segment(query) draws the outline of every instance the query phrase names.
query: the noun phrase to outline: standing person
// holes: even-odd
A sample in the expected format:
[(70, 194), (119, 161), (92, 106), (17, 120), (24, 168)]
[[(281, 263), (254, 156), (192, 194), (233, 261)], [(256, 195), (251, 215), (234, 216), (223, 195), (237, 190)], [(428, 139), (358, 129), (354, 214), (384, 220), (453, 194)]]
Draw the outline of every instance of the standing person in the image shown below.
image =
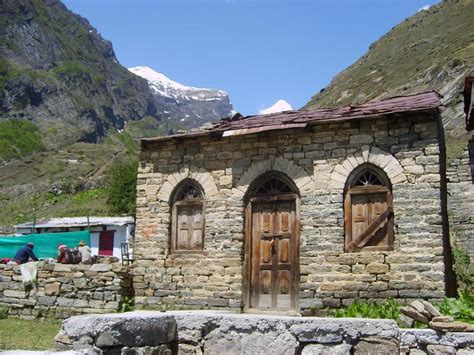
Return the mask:
[(20, 248), (17, 252), (14, 258), (19, 264), (23, 264), (28, 262), (30, 258), (34, 261), (38, 261), (38, 259), (36, 256), (33, 252), (34, 245), (31, 241), (25, 245), (25, 246)]
[(81, 240), (79, 244), (79, 245), (78, 249), (81, 254), (81, 262), (85, 264), (90, 264), (91, 262), (91, 251), (89, 247), (84, 240)]

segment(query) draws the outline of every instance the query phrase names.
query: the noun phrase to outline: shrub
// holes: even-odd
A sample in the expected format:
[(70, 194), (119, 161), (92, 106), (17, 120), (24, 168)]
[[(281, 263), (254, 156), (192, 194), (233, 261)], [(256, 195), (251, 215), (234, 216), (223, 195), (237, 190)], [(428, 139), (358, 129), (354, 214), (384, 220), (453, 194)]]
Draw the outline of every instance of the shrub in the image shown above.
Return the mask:
[(474, 294), (467, 289), (458, 292), (458, 298), (446, 298), (444, 301), (437, 305), (441, 313), (445, 315), (452, 316), (456, 320), (474, 323)]
[(395, 300), (390, 299), (382, 303), (370, 304), (358, 301), (356, 301), (347, 307), (331, 311), (331, 316), (339, 318), (345, 317), (356, 318), (371, 318), (390, 319), (397, 320), (399, 313), (399, 306)]
[(134, 311), (135, 308), (134, 301), (133, 297), (131, 297), (125, 296), (120, 302), (118, 312), (122, 312), (120, 313)]
[(6, 319), (8, 316), (8, 308), (4, 307), (0, 307), (0, 319)]
[(454, 243), (452, 251), (454, 262), (454, 271), (456, 275), (458, 286), (460, 291), (467, 290), (472, 291), (474, 284), (474, 268), (472, 267), (469, 255), (465, 249)]
[(133, 161), (120, 163), (112, 168), (109, 177), (109, 185), (107, 189), (107, 204), (113, 213), (134, 215), (136, 207), (136, 189), (138, 162), (135, 160), (131, 160)]

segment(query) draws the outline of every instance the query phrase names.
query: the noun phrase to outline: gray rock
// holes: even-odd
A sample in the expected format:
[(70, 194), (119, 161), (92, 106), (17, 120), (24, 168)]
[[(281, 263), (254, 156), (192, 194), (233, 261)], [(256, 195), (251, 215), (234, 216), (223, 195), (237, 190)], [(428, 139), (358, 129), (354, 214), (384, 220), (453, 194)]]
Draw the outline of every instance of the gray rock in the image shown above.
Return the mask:
[(300, 355), (350, 355), (352, 347), (350, 344), (341, 344), (332, 346), (328, 345), (315, 344), (305, 345)]
[(441, 314), (437, 308), (432, 304), (429, 302), (425, 300), (421, 300), (422, 304), (423, 303), (425, 310), (429, 312), (432, 316), (432, 317), (436, 317), (441, 316)]
[(416, 348), (414, 349), (410, 349), (409, 354), (410, 355), (425, 355), (428, 354), (424, 351), (420, 349), (416, 349)]
[(426, 310), (424, 305), (421, 301), (417, 300), (415, 300), (409, 305), (412, 307), (426, 318), (428, 321), (432, 319), (432, 314)]
[(442, 345), (428, 345), (427, 348), (427, 353), (430, 355), (454, 355), (456, 354), (456, 350), (454, 347)]
[(455, 319), (451, 316), (435, 316), (437, 317), (433, 317), (432, 322), (453, 322), (454, 320)]
[(398, 325), (402, 328), (411, 328), (413, 325), (415, 321), (410, 317), (402, 313), (400, 313), (397, 321)]
[(93, 265), (92, 265), (89, 271), (100, 272), (106, 272), (111, 270), (112, 268), (113, 267), (109, 264), (95, 264)]
[(421, 322), (425, 324), (427, 324), (429, 321), (424, 315), (419, 312), (414, 308), (410, 306), (400, 307), (400, 312), (409, 317), (410, 317), (415, 320)]
[(431, 329), (403, 329), (400, 333), (401, 345), (411, 347), (409, 348), (424, 347), (429, 344), (436, 344), (452, 346), (458, 348), (463, 348), (469, 346), (474, 345), (474, 333), (441, 333)]
[(436, 330), (447, 332), (474, 332), (474, 325), (467, 323), (458, 321), (450, 322), (435, 322), (433, 321), (429, 323), (430, 327)]
[(354, 355), (365, 355), (372, 354), (385, 355), (399, 354), (400, 348), (399, 343), (396, 339), (379, 337), (367, 337), (369, 338), (364, 338), (357, 343), (354, 348)]

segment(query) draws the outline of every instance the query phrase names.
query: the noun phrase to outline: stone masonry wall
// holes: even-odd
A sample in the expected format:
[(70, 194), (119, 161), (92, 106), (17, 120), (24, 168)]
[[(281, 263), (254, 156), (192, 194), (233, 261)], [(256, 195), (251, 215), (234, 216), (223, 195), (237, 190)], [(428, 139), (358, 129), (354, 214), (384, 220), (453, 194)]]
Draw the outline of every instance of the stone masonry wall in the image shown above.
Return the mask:
[(456, 244), (462, 247), (469, 253), (471, 260), (474, 260), (474, 136), (469, 142), (465, 141), (465, 148), (462, 154), (448, 162), (447, 166), (448, 208), (450, 231)]
[[(444, 297), (445, 293), (440, 192), (440, 165), (438, 137), (438, 121), (436, 115), (418, 114), (313, 126), (310, 130), (285, 130), (216, 139), (205, 137), (150, 143), (141, 151), (138, 183), (136, 241), (134, 247), (134, 285), (137, 303), (169, 309), (228, 308), (239, 311), (243, 305), (244, 195), (252, 182), (264, 172), (281, 171), (295, 182), (300, 194), (300, 291), (299, 308), (305, 312), (325, 306), (335, 307), (351, 303), (355, 299), (379, 300), (389, 298), (410, 301), (416, 298), (436, 299)], [(370, 163), (384, 170), (392, 183), (395, 221), (395, 251), (377, 252), (344, 253), (343, 189), (348, 175), (362, 163)], [(205, 228), (204, 251), (196, 254), (174, 255), (170, 253), (170, 201), (174, 188), (186, 177), (200, 182), (205, 194)]]
[(118, 309), (120, 302), (124, 296), (132, 296), (132, 280), (127, 268), (118, 263), (114, 264), (74, 265), (51, 263), (42, 260), (38, 265), (37, 289), (26, 292), (23, 284), (19, 265), (8, 265), (0, 264), (0, 307), (8, 307), (9, 315), (27, 319), (55, 316), (59, 318), (65, 318), (73, 315), (95, 313), (109, 313)]
[(65, 320), (59, 333), (55, 338), (57, 347), (64, 350), (69, 349), (88, 354), (214, 354), (300, 354), (304, 355), (319, 354), (361, 355), (372, 354), (404, 354), (408, 355), (433, 354), (452, 354), (463, 355), (472, 354), (474, 350), (474, 333), (443, 333), (428, 329), (399, 329), (395, 321), (387, 320), (348, 318), (287, 317), (264, 315), (249, 315), (222, 313), (206, 311), (177, 311), (173, 312), (137, 312), (118, 314), (79, 316)]

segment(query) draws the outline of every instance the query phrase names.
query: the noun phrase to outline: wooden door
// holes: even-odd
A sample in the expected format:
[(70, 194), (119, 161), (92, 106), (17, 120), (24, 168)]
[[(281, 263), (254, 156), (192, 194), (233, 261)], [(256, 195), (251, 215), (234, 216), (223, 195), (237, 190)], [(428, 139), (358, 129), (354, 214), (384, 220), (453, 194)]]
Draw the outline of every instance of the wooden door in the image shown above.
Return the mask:
[(254, 202), (252, 207), (251, 225), (252, 229), (251, 237), (250, 308), (281, 310), (295, 309), (299, 285), (297, 231), (298, 225), (294, 200), (288, 201)]
[(101, 231), (99, 235), (99, 255), (113, 256), (114, 238), (114, 231)]

